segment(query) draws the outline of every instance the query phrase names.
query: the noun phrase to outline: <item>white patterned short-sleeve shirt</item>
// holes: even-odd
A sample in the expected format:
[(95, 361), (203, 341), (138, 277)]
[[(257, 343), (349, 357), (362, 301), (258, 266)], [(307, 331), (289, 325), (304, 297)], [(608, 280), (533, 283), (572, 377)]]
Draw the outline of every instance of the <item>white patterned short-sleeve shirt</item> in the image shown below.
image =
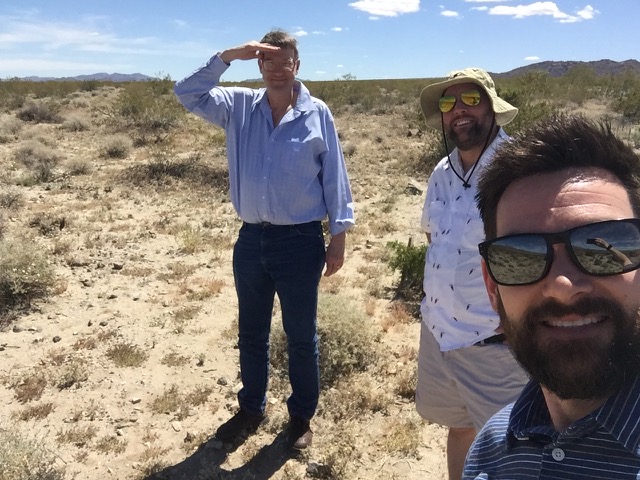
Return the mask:
[[(453, 171), (446, 157), (439, 162), (429, 179), (421, 224), (423, 229), (432, 236), (426, 257), (423, 283), (425, 295), (421, 307), (422, 318), (440, 345), (442, 351), (466, 347), (495, 334), (499, 321), (490, 304), (482, 276), (480, 256), (477, 245), (484, 240), (484, 231), (475, 200), (478, 179), (481, 171), (489, 162), (499, 144), (509, 138), (501, 128), (498, 134), (485, 151), (468, 181), (470, 188), (466, 188)], [(458, 174), (463, 172), (457, 148), (449, 156)]]

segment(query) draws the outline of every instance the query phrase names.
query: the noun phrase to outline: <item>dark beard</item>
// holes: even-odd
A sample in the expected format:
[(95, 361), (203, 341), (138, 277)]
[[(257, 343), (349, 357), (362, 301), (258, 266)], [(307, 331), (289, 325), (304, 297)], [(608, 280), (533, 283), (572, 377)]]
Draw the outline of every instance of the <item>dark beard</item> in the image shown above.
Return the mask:
[(464, 139), (463, 139), (454, 131), (450, 129), (449, 136), (452, 141), (459, 150), (464, 151), (470, 150), (484, 145), (489, 134), (483, 126), (476, 122), (466, 131)]
[[(562, 399), (582, 399), (586, 400), (605, 398), (611, 393), (618, 390), (626, 378), (632, 377), (640, 372), (640, 324), (638, 312), (629, 315), (617, 302), (602, 298), (586, 298), (573, 305), (567, 306), (554, 301), (549, 301), (526, 312), (525, 316), (519, 323), (508, 319), (500, 299), (498, 307), (500, 318), (510, 347), (515, 357), (525, 370), (542, 385)], [(606, 345), (598, 338), (572, 342), (548, 342), (544, 345), (539, 345), (537, 332), (543, 320), (568, 314), (587, 316), (591, 314), (604, 315), (613, 321), (615, 330), (613, 341)]]

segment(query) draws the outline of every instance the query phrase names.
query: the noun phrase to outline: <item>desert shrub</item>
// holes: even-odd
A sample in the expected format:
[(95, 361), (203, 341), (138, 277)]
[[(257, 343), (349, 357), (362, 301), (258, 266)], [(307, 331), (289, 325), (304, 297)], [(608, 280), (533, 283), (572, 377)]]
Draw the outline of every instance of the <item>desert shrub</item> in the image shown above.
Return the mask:
[(91, 127), (91, 121), (84, 116), (78, 115), (69, 115), (62, 123), (61, 128), (67, 131), (73, 132), (77, 132), (89, 130)]
[(37, 141), (28, 141), (17, 149), (15, 154), (15, 158), (18, 162), (22, 163), (29, 172), (29, 179), (35, 182), (47, 182), (53, 180), (54, 176), (54, 170), (61, 158), (53, 149)]
[(24, 197), (22, 193), (17, 190), (10, 189), (5, 191), (0, 192), (0, 208), (10, 210), (16, 210), (24, 205)]
[(0, 122), (0, 143), (8, 143), (13, 140), (17, 139), (18, 134), (24, 125), (24, 122), (17, 118), (13, 116), (8, 116), (3, 118)]
[[(365, 313), (348, 299), (339, 295), (327, 294), (321, 295), (318, 304), (318, 328), (320, 359), (320, 380), (323, 388), (330, 388), (340, 379), (353, 373), (364, 371), (375, 364), (379, 355), (379, 335), (374, 329)], [(287, 363), (287, 340), (281, 325), (274, 324), (274, 333), (271, 340), (271, 364), (276, 372), (285, 377), (288, 370)]]
[(424, 272), (425, 258), (427, 248), (426, 244), (414, 246), (410, 240), (406, 245), (396, 241), (390, 242), (386, 245), (390, 251), (390, 255), (388, 259), (389, 266), (395, 271), (400, 272), (400, 277), (395, 287), (396, 297), (410, 301), (419, 301), (422, 296), (422, 284)]
[(106, 112), (112, 127), (118, 131), (125, 131), (133, 138), (136, 145), (144, 145), (150, 143), (158, 143), (164, 141), (173, 129), (178, 125), (179, 121), (186, 113), (185, 109), (180, 105), (171, 90), (172, 82), (168, 78), (150, 82), (132, 82), (124, 85), (114, 106)]
[(165, 153), (156, 153), (148, 164), (137, 164), (127, 169), (121, 174), (124, 179), (133, 183), (138, 186), (147, 184), (154, 185), (168, 185), (177, 180), (209, 188), (219, 193), (225, 192), (228, 186), (228, 169), (224, 166), (215, 166), (209, 165), (203, 161), (202, 154), (195, 153), (185, 158), (172, 158)]
[(53, 268), (43, 253), (43, 249), (33, 242), (22, 239), (0, 242), (0, 310), (27, 304), (37, 298), (46, 297), (56, 284), (56, 278)]
[(133, 142), (128, 136), (119, 134), (109, 136), (104, 139), (100, 149), (102, 156), (109, 158), (126, 158), (133, 146)]
[(61, 480), (65, 478), (64, 471), (56, 467), (56, 455), (45, 446), (42, 441), (18, 431), (14, 428), (0, 427), (0, 479), (5, 480)]
[(58, 215), (52, 212), (40, 212), (31, 218), (28, 223), (29, 227), (37, 229), (40, 235), (48, 237), (54, 236), (66, 226), (68, 221), (66, 217)]
[(16, 114), (16, 116), (23, 121), (33, 123), (60, 123), (62, 120), (59, 114), (59, 105), (53, 102), (41, 101), (28, 101)]
[(93, 165), (88, 160), (84, 159), (76, 159), (68, 162), (66, 166), (67, 173), (72, 176), (83, 175), (90, 174), (93, 170)]
[[(448, 153), (441, 132), (437, 132), (429, 128), (424, 134), (424, 150), (422, 155), (412, 161), (406, 163), (409, 175), (420, 174), (427, 178), (441, 159), (445, 157)], [(453, 149), (453, 145), (449, 141), (449, 148)]]
[(640, 81), (639, 84), (638, 89), (634, 89), (621, 93), (613, 105), (614, 110), (622, 115), (627, 121), (634, 122), (640, 122)]

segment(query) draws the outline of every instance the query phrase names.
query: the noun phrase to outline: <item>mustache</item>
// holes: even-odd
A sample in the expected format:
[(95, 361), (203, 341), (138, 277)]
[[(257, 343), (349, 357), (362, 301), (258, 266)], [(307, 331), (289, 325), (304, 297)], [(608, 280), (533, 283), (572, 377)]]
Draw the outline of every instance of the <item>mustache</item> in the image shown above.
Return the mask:
[(617, 316), (620, 311), (620, 305), (615, 301), (600, 297), (585, 298), (585, 297), (570, 305), (563, 304), (555, 300), (548, 300), (537, 306), (530, 309), (525, 316), (525, 323), (538, 322), (544, 319), (572, 315), (587, 316), (593, 314), (604, 314), (609, 315), (613, 314)]

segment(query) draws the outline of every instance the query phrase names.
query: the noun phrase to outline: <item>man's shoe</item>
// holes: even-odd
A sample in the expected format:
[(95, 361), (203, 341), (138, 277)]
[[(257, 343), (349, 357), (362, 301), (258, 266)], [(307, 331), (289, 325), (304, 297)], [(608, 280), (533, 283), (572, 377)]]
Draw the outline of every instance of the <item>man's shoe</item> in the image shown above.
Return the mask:
[(290, 420), (288, 432), (288, 443), (290, 447), (295, 450), (302, 450), (308, 448), (312, 443), (313, 433), (310, 427), (310, 422), (300, 417), (292, 416)]
[(267, 419), (266, 415), (256, 415), (250, 414), (245, 411), (240, 409), (236, 414), (218, 428), (215, 435), (217, 439), (225, 443), (233, 443), (241, 440), (245, 440), (248, 436), (256, 432), (260, 425), (266, 423)]

